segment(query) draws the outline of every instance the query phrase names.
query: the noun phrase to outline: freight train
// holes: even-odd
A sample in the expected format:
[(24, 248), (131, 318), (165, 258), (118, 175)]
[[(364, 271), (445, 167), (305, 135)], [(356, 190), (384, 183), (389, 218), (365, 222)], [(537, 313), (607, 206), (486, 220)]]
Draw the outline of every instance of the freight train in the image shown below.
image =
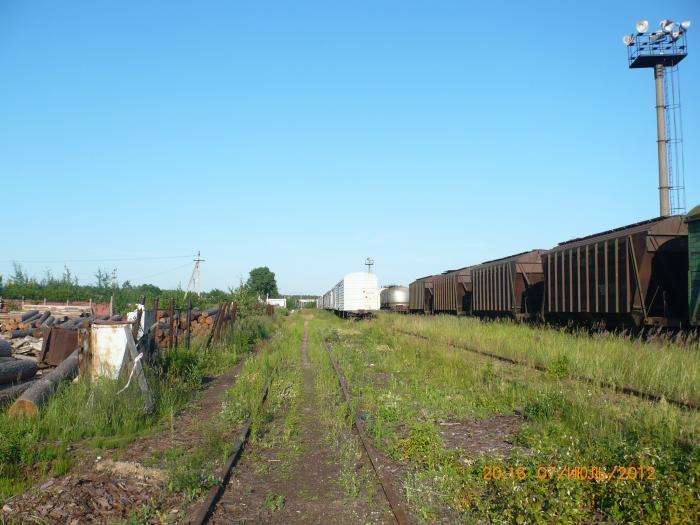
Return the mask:
[(370, 317), (380, 309), (380, 292), (376, 275), (368, 272), (355, 272), (345, 276), (332, 288), (318, 298), (318, 304), (321, 309), (332, 311), (341, 317)]
[(700, 326), (700, 205), (686, 215), (662, 217), (563, 242), (548, 250), (534, 250), (487, 262), (417, 279), (409, 285), (409, 311), (413, 313), (471, 315), (484, 318), (507, 317), (515, 319), (578, 324), (612, 328), (661, 326), (666, 327)]

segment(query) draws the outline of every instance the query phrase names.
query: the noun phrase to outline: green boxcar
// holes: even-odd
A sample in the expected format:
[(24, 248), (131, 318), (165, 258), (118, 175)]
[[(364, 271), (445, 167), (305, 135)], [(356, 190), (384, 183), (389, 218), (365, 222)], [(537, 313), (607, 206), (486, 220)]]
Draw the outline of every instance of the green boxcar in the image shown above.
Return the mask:
[(689, 307), (690, 323), (695, 326), (700, 326), (700, 206), (696, 206), (687, 216), (686, 220), (688, 224), (688, 243), (689, 265)]

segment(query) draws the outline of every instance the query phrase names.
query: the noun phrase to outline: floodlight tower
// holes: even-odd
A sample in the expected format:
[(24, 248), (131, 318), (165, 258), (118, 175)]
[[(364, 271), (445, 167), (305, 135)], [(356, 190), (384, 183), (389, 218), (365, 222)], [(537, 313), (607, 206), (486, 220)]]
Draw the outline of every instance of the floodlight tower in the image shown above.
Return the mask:
[[(629, 68), (653, 68), (656, 90), (657, 139), (659, 182), (660, 215), (665, 216), (685, 212), (684, 184), (683, 178), (682, 129), (680, 123), (680, 91), (676, 97), (677, 87), (673, 77), (677, 72), (677, 64), (687, 56), (686, 32), (691, 25), (690, 21), (678, 23), (665, 19), (660, 22), (660, 31), (648, 32), (649, 24), (648, 20), (639, 20), (636, 24), (636, 32), (623, 37), (623, 41), (628, 49)], [(666, 76), (670, 77), (672, 105), (666, 99)], [(673, 146), (673, 155), (668, 150), (669, 143)], [(671, 75), (666, 75), (666, 68), (670, 68)], [(674, 196), (673, 203), (671, 199), (672, 191)]]

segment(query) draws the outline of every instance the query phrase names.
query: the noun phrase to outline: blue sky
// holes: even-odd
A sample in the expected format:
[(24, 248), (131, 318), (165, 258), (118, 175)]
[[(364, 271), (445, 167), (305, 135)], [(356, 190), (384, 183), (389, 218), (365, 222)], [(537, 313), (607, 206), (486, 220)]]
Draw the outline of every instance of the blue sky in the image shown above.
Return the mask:
[(284, 293), (324, 292), (345, 273), (361, 270), (368, 254), (374, 257), (380, 282), (408, 283), (416, 277), (512, 254), (656, 216), (658, 211), (653, 77), (651, 70), (628, 70), (622, 38), (638, 18), (692, 20), (688, 57), (681, 65), (688, 209), (700, 203), (700, 4), (694, 0), (561, 2), (373, 1), (342, 2), (0, 1), (0, 213), (4, 220), (0, 275), (10, 273), (15, 259), (32, 275), (60, 274), (65, 262), (84, 282), (93, 281), (96, 268), (117, 268), (119, 279), (167, 286), (186, 285), (192, 265), (186, 255), (203, 252), (203, 288), (234, 286), (253, 266), (269, 265)]

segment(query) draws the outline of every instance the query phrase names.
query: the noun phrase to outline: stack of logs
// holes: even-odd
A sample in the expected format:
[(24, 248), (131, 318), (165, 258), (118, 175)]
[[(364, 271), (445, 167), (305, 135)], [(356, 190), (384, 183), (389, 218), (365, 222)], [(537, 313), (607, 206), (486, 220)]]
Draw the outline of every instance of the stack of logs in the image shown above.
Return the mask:
[(37, 363), (28, 360), (16, 359), (12, 356), (12, 348), (8, 341), (0, 339), (0, 404), (4, 401), (13, 399), (29, 388), (34, 381), (38, 370)]
[[(197, 308), (193, 308), (190, 313), (190, 328), (192, 337), (203, 336), (208, 336), (211, 332), (219, 313), (219, 308), (214, 308), (202, 311)], [(159, 310), (157, 317), (156, 340), (162, 347), (169, 337), (170, 321), (170, 312), (167, 310)], [(173, 314), (174, 323), (173, 330), (175, 336), (180, 337), (187, 337), (187, 311), (174, 311)], [(228, 313), (225, 320), (231, 320), (232, 314)]]
[(117, 315), (113, 316), (92, 316), (88, 314), (84, 314), (76, 317), (70, 317), (63, 315), (52, 315), (50, 310), (42, 311), (35, 310), (26, 312), (14, 312), (4, 315), (5, 318), (0, 322), (0, 332), (4, 332), (8, 333), (10, 339), (27, 336), (42, 337), (42, 328), (52, 326), (73, 329), (86, 328), (95, 320), (108, 320), (118, 321), (122, 320), (122, 316)]

